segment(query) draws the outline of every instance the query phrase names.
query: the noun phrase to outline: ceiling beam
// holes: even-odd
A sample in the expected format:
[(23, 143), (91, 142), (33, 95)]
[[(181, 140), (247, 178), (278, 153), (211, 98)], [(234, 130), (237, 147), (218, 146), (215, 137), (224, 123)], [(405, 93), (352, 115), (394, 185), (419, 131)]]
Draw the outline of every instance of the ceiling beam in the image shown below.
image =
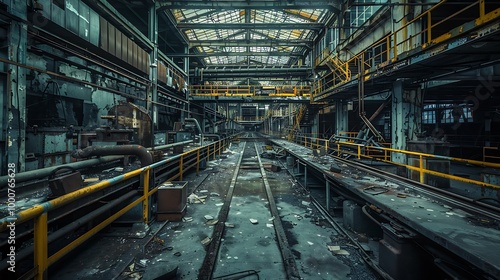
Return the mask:
[(174, 53), (166, 54), (166, 56), (171, 57), (204, 57), (225, 56), (290, 56), (303, 56), (302, 54), (286, 52), (271, 51), (273, 52), (217, 52), (210, 53), (188, 54), (184, 54)]
[[(217, 66), (211, 65), (211, 66), (204, 68), (203, 71), (204, 74), (217, 74), (222, 72), (241, 73), (255, 72), (262, 73), (311, 73), (313, 68), (309, 67), (269, 67), (247, 66), (241, 66), (237, 67), (237, 66), (228, 67), (224, 65)], [(192, 69), (191, 72), (195, 72)]]
[(269, 30), (295, 30), (299, 29), (314, 30), (320, 30), (324, 28), (324, 23), (178, 23), (177, 26), (178, 29), (246, 29)]
[(171, 9), (214, 9), (218, 10), (227, 9), (261, 9), (265, 10), (280, 9), (327, 9), (333, 12), (339, 12), (342, 0), (334, 0), (336, 1), (328, 0), (305, 1), (285, 0), (255, 0), (249, 1), (245, 0), (223, 1), (190, 0), (178, 1), (163, 1), (161, 0), (157, 2), (160, 10)]
[(193, 40), (188, 43), (190, 47), (202, 46), (206, 46), (208, 47), (213, 46), (236, 47), (256, 47), (261, 46), (266, 47), (291, 46), (299, 46), (311, 48), (312, 41), (308, 40), (274, 40), (260, 39), (258, 40), (252, 40), (248, 41), (244, 40), (231, 41), (217, 40)]

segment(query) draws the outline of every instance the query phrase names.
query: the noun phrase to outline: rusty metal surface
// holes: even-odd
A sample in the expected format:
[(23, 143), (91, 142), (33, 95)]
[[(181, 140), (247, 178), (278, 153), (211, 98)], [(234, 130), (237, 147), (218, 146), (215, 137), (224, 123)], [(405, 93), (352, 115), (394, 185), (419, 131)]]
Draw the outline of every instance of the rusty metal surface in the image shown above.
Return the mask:
[(78, 190), (82, 185), (83, 181), (80, 172), (76, 171), (76, 172), (51, 179), (49, 181), (49, 186), (53, 196), (56, 197), (61, 196), (74, 191)]
[(134, 131), (134, 135), (135, 143), (148, 147), (152, 147), (152, 138), (151, 128), (152, 122), (151, 118), (145, 109), (141, 107), (131, 103), (121, 103), (109, 109), (108, 115), (115, 115), (116, 119), (113, 128), (120, 129), (131, 129)]

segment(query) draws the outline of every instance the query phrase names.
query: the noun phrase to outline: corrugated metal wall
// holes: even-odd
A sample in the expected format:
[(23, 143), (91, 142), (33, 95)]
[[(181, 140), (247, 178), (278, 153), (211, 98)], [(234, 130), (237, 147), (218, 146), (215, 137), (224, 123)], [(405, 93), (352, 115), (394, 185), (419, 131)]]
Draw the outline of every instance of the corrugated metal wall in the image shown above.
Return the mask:
[(79, 0), (65, 0), (65, 9), (53, 4), (51, 0), (38, 0), (43, 6), (42, 14), (53, 22), (63, 27), (96, 46), (99, 44), (99, 16), (96, 12), (89, 8), (89, 6)]
[(100, 47), (116, 57), (128, 63), (143, 72), (149, 75), (149, 54), (115, 27), (100, 16), (87, 5), (80, 0), (65, 0), (65, 9), (53, 4), (51, 0), (38, 0), (44, 6), (43, 15), (55, 23), (63, 27), (96, 46)]
[(100, 30), (99, 35), (100, 33), (99, 47), (120, 59), (127, 62), (143, 72), (149, 74), (149, 54), (119, 30), (116, 28), (102, 17), (100, 17), (99, 20)]

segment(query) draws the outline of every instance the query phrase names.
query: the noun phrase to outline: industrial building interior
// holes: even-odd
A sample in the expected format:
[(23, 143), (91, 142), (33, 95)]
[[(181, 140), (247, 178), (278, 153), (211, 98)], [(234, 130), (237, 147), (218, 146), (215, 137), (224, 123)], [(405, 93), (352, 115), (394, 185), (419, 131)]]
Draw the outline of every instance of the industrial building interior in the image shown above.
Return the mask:
[(235, 0), (231, 1), (193, 0), (0, 0), (0, 126), (0, 279), (426, 279), (500, 279), (500, 221), (500, 2), (495, 0), (460, 1), (432, 0)]

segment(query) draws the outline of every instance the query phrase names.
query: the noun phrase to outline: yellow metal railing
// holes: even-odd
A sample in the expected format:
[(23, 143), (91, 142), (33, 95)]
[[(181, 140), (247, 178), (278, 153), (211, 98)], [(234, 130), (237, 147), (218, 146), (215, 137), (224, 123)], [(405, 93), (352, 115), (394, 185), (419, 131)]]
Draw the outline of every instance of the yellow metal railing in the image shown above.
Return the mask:
[[(330, 73), (317, 80), (314, 85), (313, 97), (327, 90), (343, 84), (353, 78), (357, 78), (359, 73), (360, 59), (364, 53), (365, 74), (375, 71), (379, 67), (383, 67), (397, 61), (401, 55), (420, 47), (424, 49), (430, 46), (438, 44), (492, 21), (500, 16), (500, 8), (496, 8), (497, 0), (479, 0), (469, 4), (464, 2), (464, 7), (444, 18), (432, 17), (434, 15), (450, 14), (447, 10), (451, 9), (445, 4), (449, 1), (443, 0), (409, 21), (405, 23), (399, 28), (377, 41), (361, 52), (353, 56), (343, 63), (340, 59), (338, 52), (331, 51), (327, 47), (315, 58), (315, 66), (319, 66), (330, 62), (338, 68)], [(350, 72), (349, 79), (342, 80), (342, 76), (345, 72)], [(419, 30), (409, 35), (407, 30)], [(456, 24), (457, 18), (463, 18), (460, 23)], [(450, 23), (456, 28), (447, 28)], [(468, 22), (463, 21), (468, 18), (472, 20)], [(364, 79), (369, 79), (371, 75), (367, 75)], [(374, 54), (374, 49), (380, 50)], [(492, 8), (487, 8), (490, 3)], [(443, 29), (449, 30), (443, 33)]]
[[(178, 159), (179, 163), (178, 173), (166, 180), (169, 181), (178, 179), (182, 181), (184, 172), (195, 167), (197, 174), (200, 168), (200, 161), (204, 159), (208, 160), (216, 158), (228, 144), (228, 137), (199, 148), (194, 149), (176, 156), (107, 180), (102, 181), (43, 203), (22, 211), (15, 215), (15, 221), (16, 225), (32, 220), (34, 221), (34, 267), (30, 273), (37, 279), (47, 279), (47, 270), (49, 266), (53, 264), (128, 211), (137, 205), (143, 203), (143, 222), (148, 224), (150, 212), (149, 197), (158, 191), (159, 186), (150, 188), (150, 179), (154, 168), (164, 165)], [(54, 210), (89, 195), (113, 186), (133, 178), (139, 178), (140, 185), (142, 190), (140, 197), (122, 208), (94, 227), (68, 244), (58, 251), (49, 256), (48, 231), (48, 214)], [(0, 219), (0, 232), (7, 230), (7, 225), (12, 221), (12, 217)], [(185, 159), (189, 156), (189, 161)], [(202, 152), (204, 156), (202, 159)]]
[(288, 136), (288, 140), (292, 139), (293, 137), (294, 132), (300, 130), (300, 123), (305, 112), (307, 110), (307, 106), (305, 105), (301, 105), (295, 115), (293, 126), (291, 130), (289, 131)]
[(263, 96), (276, 97), (294, 97), (296, 96), (309, 97), (312, 89), (311, 86), (292, 86), (288, 85), (270, 86), (240, 85), (192, 85), (188, 87), (190, 96), (217, 96), (232, 97), (232, 96), (239, 97), (259, 97)]
[[(385, 147), (367, 146), (362, 144), (358, 144), (346, 142), (341, 142), (329, 143), (329, 139), (314, 138), (301, 135), (297, 135), (292, 140), (296, 143), (312, 149), (326, 148), (327, 153), (334, 152), (338, 154), (350, 154), (356, 156), (357, 159), (365, 158), (372, 159), (404, 167), (408, 170), (413, 170), (419, 172), (419, 183), (425, 183), (425, 175), (432, 175), (453, 180), (493, 189), (500, 190), (500, 186), (480, 181), (431, 170), (425, 168), (424, 159), (440, 159), (479, 166), (495, 168), (500, 168), (500, 164), (474, 160), (436, 155), (396, 149)], [(419, 158), (419, 165), (415, 166), (391, 161), (392, 156), (396, 153), (410, 155)], [(378, 156), (369, 155), (375, 150), (379, 151)]]
[(260, 122), (264, 120), (266, 118), (263, 116), (258, 116), (260, 117), (252, 116), (236, 116), (234, 119), (234, 121), (241, 122)]
[(499, 149), (498, 147), (483, 147), (483, 161), (500, 160)]

